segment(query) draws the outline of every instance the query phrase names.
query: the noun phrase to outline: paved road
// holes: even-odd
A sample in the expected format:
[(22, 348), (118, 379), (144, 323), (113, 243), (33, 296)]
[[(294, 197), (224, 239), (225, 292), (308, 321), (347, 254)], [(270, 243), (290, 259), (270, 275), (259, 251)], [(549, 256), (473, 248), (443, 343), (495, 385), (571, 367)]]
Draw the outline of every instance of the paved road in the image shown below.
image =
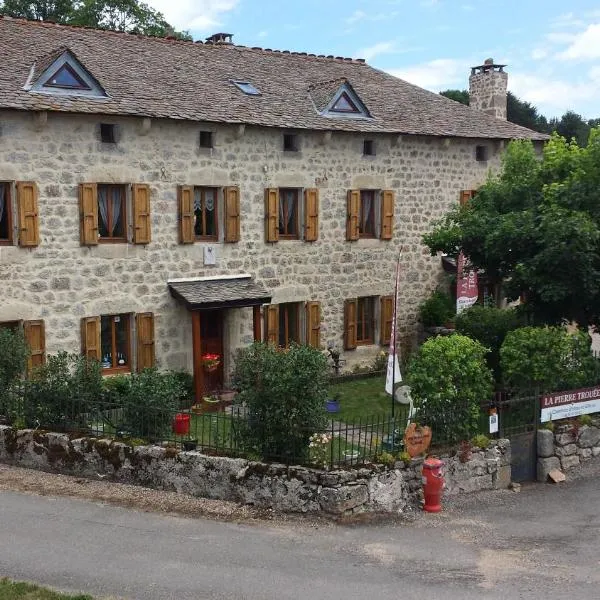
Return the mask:
[(542, 599), (597, 600), (600, 596), (600, 475), (593, 475), (561, 486), (526, 486), (520, 494), (509, 492), (479, 494), (455, 501), (443, 515), (417, 515), (413, 522), (346, 526), (248, 525), (158, 515), (81, 500), (0, 492), (0, 575), (30, 580), (68, 591), (82, 591), (99, 596), (146, 600), (229, 599), (247, 600), (417, 598), (456, 600)]

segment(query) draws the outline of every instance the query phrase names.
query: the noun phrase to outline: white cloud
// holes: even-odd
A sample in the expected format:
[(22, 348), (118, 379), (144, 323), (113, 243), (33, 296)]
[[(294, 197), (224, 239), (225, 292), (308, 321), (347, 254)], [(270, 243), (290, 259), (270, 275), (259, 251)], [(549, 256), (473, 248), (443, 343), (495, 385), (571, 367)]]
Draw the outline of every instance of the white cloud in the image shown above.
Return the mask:
[(268, 31), (264, 30), (262, 30), (257, 34), (257, 38), (262, 39), (266, 38), (268, 35)]
[(566, 50), (558, 54), (558, 58), (565, 60), (583, 60), (596, 59), (600, 58), (600, 23), (590, 25), (582, 32), (576, 35), (571, 44)]
[(550, 21), (550, 28), (579, 27), (585, 26), (586, 23), (580, 19), (576, 18), (574, 12), (570, 12), (558, 16), (554, 18)]
[(237, 7), (238, 0), (148, 0), (148, 4), (153, 8), (159, 11), (164, 15), (166, 20), (177, 29), (193, 31), (208, 31), (213, 28), (221, 25), (221, 16)]
[(553, 44), (568, 44), (573, 42), (577, 38), (577, 34), (573, 33), (565, 32), (551, 32), (545, 36), (547, 41)]
[(548, 55), (548, 51), (544, 48), (534, 48), (531, 53), (531, 58), (534, 60), (541, 60), (547, 57)]
[(360, 21), (365, 19), (368, 15), (364, 11), (360, 10), (355, 10), (353, 14), (350, 17), (346, 18), (345, 22), (350, 25), (354, 24)]
[(469, 72), (468, 67), (471, 63), (466, 59), (437, 59), (429, 62), (400, 69), (391, 69), (387, 71), (393, 75), (421, 87), (435, 91), (438, 91), (450, 87), (459, 87), (462, 89), (466, 87)]
[(386, 42), (380, 42), (372, 46), (364, 48), (358, 51), (358, 56), (359, 56), (370, 62), (373, 58), (377, 56), (382, 54), (386, 54), (394, 52), (395, 44), (393, 41), (388, 41)]

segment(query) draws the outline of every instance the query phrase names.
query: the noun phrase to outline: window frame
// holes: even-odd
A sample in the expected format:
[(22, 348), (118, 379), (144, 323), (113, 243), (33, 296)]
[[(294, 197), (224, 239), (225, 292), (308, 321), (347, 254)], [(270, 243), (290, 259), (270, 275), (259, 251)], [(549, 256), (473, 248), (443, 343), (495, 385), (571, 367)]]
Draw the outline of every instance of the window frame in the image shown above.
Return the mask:
[[(376, 334), (376, 315), (375, 311), (376, 307), (376, 296), (364, 296), (356, 298), (356, 345), (371, 345), (375, 344)], [(370, 305), (370, 320), (365, 320), (365, 305), (368, 301)], [(365, 323), (368, 323), (368, 331), (365, 331)], [(366, 338), (364, 334), (368, 334)]]
[[(343, 114), (359, 114), (362, 112), (360, 110), (347, 92), (343, 91), (336, 99), (333, 105), (329, 110), (331, 112)], [(351, 108), (336, 108), (338, 104), (343, 98), (350, 107)]]
[(101, 143), (106, 144), (111, 144), (113, 145), (117, 143), (116, 129), (116, 125), (113, 123), (100, 123), (100, 139)]
[(214, 194), (214, 211), (215, 233), (211, 235), (204, 234), (200, 235), (196, 235), (196, 214), (195, 207), (193, 207), (194, 221), (193, 225), (194, 235), (194, 241), (218, 241), (220, 232), (219, 215), (219, 187), (207, 186), (193, 186), (193, 201), (195, 205), (196, 190), (201, 190), (201, 208), (200, 208), (203, 227), (203, 231), (206, 231), (206, 221), (205, 194), (206, 190), (212, 190)]
[[(65, 62), (57, 68), (54, 72), (43, 85), (43, 87), (82, 91), (91, 91), (92, 88), (84, 81), (68, 62)], [(80, 84), (76, 86), (68, 85), (64, 85), (51, 83), (50, 81), (56, 77), (62, 70), (68, 71), (71, 76)]]
[[(360, 189), (360, 203), (358, 219), (359, 239), (373, 239), (377, 238), (376, 213), (376, 204), (378, 200), (378, 190), (368, 189)], [(372, 227), (372, 232), (364, 232), (364, 226), (368, 219), (364, 220), (363, 201), (363, 194), (372, 194), (372, 199), (370, 211)]]
[(479, 144), (475, 146), (475, 158), (476, 162), (488, 162), (489, 158), (489, 146), (484, 144)]
[(283, 152), (290, 153), (295, 153), (299, 152), (300, 148), (299, 141), (299, 134), (291, 132), (283, 133), (282, 146)]
[(10, 246), (14, 245), (14, 226), (13, 203), (12, 191), (13, 187), (12, 182), (4, 181), (0, 181), (0, 186), (5, 186), (5, 205), (4, 209), (6, 216), (8, 236), (7, 238), (0, 238), (0, 246)]
[[(214, 149), (214, 139), (215, 135), (212, 130), (201, 130), (199, 136), (199, 147), (202, 149)], [(208, 144), (206, 143), (208, 139)]]
[[(278, 304), (278, 315), (279, 319), (278, 326), (278, 347), (289, 348), (291, 343), (295, 343), (299, 345), (305, 344), (302, 334), (301, 322), (302, 302), (288, 302)], [(295, 327), (297, 335), (297, 339), (290, 339), (290, 323)], [(295, 318), (290, 318), (292, 310), (295, 310)], [(279, 343), (283, 340), (284, 344)], [(282, 329), (282, 323), (284, 326)]]
[[(130, 184), (114, 184), (98, 183), (96, 186), (96, 201), (98, 205), (98, 243), (104, 243), (108, 244), (115, 243), (129, 243), (129, 213), (128, 204), (129, 200), (128, 195), (128, 188), (131, 188)], [(121, 206), (120, 210), (123, 223), (123, 236), (100, 236), (100, 230), (101, 214), (99, 202), (100, 198), (100, 190), (101, 186), (107, 188), (107, 197), (112, 188), (119, 188), (121, 192)], [(112, 212), (111, 204), (109, 203), (108, 207), (111, 212), (106, 225), (108, 230), (113, 217)]]
[(375, 141), (371, 139), (364, 139), (363, 142), (363, 156), (371, 157), (376, 156), (376, 150)]
[[(103, 375), (109, 375), (117, 373), (133, 373), (134, 369), (132, 349), (132, 315), (129, 313), (114, 313), (116, 314), (100, 315), (100, 363), (102, 367), (101, 371)], [(117, 355), (116, 350), (116, 331), (115, 327), (116, 323), (113, 319), (118, 316), (126, 319), (126, 350), (128, 357), (128, 361), (126, 365), (120, 366), (114, 366), (115, 356)], [(102, 320), (106, 318), (111, 318), (111, 355), (113, 359), (111, 367), (103, 367), (102, 328)]]
[(282, 218), (279, 219), (279, 240), (297, 240), (301, 239), (300, 212), (300, 198), (302, 194), (302, 189), (286, 187), (287, 188), (278, 188), (279, 202), (279, 210), (285, 210), (282, 201), (283, 196), (282, 195), (283, 192), (294, 192), (295, 196), (295, 233), (285, 232), (287, 233), (282, 233)]

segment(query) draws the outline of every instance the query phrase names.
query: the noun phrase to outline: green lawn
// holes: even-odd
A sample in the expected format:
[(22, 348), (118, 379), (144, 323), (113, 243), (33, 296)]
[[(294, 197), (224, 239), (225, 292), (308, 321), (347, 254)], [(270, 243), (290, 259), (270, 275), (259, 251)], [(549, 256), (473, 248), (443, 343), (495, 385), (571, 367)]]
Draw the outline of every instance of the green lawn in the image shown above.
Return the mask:
[(26, 583), (14, 582), (4, 578), (0, 580), (0, 600), (93, 600), (91, 596), (85, 595), (70, 595), (58, 593), (50, 590)]
[(340, 399), (340, 412), (331, 416), (336, 420), (347, 422), (353, 422), (366, 418), (387, 416), (391, 414), (391, 396), (385, 392), (385, 377), (368, 377), (370, 378), (357, 379), (333, 385), (329, 387), (329, 398), (339, 393)]

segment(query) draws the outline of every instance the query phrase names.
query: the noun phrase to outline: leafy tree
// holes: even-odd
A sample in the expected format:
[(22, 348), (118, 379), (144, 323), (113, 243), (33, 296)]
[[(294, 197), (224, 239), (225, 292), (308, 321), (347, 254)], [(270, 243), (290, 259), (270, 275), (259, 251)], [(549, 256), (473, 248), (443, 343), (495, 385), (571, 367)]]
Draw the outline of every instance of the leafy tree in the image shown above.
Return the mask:
[(432, 254), (440, 250), (456, 257), (461, 247), (476, 268), (483, 269), (492, 280), (504, 284), (505, 295), (512, 301), (525, 294), (526, 302), (523, 309), (533, 324), (560, 324), (564, 319), (577, 322), (581, 327), (600, 324), (600, 130), (594, 129), (587, 148), (582, 149), (575, 143), (555, 135), (545, 147), (541, 161), (530, 141), (515, 141), (508, 145), (500, 175), (490, 178), (466, 207), (455, 209), (437, 224), (433, 232), (423, 237)]
[(441, 95), (455, 101), (468, 106), (470, 101), (469, 92), (466, 90), (449, 89), (444, 91), (440, 92), (440, 96)]
[(552, 119), (550, 125), (553, 131), (555, 131), (569, 141), (575, 139), (580, 146), (585, 146), (587, 143), (591, 127), (580, 115), (572, 111), (568, 111), (559, 119)]
[(59, 23), (68, 23), (71, 17), (74, 7), (74, 0), (5, 0), (0, 5), (0, 14), (5, 14), (14, 17), (45, 21), (49, 20)]
[(10, 422), (14, 420), (18, 413), (17, 402), (13, 395), (15, 385), (25, 373), (28, 358), (30, 353), (22, 331), (18, 330), (14, 332), (7, 328), (0, 328), (0, 416), (7, 418)]
[(480, 403), (490, 400), (493, 389), (492, 373), (485, 363), (485, 357), (488, 351), (482, 344), (463, 335), (455, 334), (448, 336), (440, 336), (427, 340), (409, 362), (407, 373), (407, 380), (411, 388), (411, 395), (415, 403), (418, 421), (422, 424), (431, 426), (435, 440), (439, 442), (456, 442), (470, 438), (479, 430)]

